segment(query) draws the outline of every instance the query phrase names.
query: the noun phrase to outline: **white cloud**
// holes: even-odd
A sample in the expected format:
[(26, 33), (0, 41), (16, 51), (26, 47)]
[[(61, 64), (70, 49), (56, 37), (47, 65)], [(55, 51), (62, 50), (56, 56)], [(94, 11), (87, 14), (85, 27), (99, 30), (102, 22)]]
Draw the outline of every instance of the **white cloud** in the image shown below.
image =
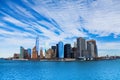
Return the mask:
[[(9, 43), (14, 43), (14, 45), (17, 44), (16, 48), (19, 45), (24, 45), (24, 43), (29, 44), (27, 47), (31, 46), (33, 45), (29, 45), (34, 42), (34, 40), (27, 40), (26, 37), (29, 36), (35, 37), (36, 36), (35, 34), (39, 34), (39, 33), (35, 31), (37, 30), (41, 32), (40, 36), (45, 36), (45, 39), (44, 37), (40, 37), (40, 45), (43, 46), (46, 44), (55, 44), (59, 41), (61, 40), (67, 42), (67, 41), (71, 43), (72, 41), (65, 38), (71, 38), (75, 36), (79, 37), (80, 36), (85, 37), (89, 37), (86, 32), (85, 32), (81, 29), (84, 28), (90, 33), (99, 35), (99, 37), (103, 36), (107, 36), (113, 33), (116, 38), (120, 35), (120, 4), (119, 6), (120, 1), (116, 0), (98, 0), (90, 2), (91, 1), (85, 0), (81, 0), (73, 1), (75, 0), (67, 1), (63, 0), (52, 2), (50, 1), (52, 0), (36, 0), (35, 3), (36, 4), (31, 4), (26, 0), (24, 0), (25, 4), (30, 8), (34, 10), (52, 22), (52, 23), (47, 22), (46, 20), (42, 20), (38, 21), (35, 16), (31, 15), (35, 13), (30, 13), (30, 11), (27, 11), (27, 9), (12, 3), (12, 1), (10, 5), (8, 2), (9, 7), (13, 9), (14, 10), (19, 14), (14, 16), (21, 16), (19, 15), (25, 16), (29, 20), (27, 21), (23, 20), (23, 21), (18, 20), (20, 19), (14, 18), (8, 14), (3, 13), (5, 15), (2, 19), (6, 21), (10, 22), (14, 24), (32, 32), (34, 32), (34, 34), (32, 34), (26, 31), (22, 32), (19, 30), (15, 29), (11, 28), (12, 29), (15, 31), (13, 32), (5, 31), (1, 29), (0, 32), (2, 34), (12, 37), (12, 39), (10, 39), (6, 38), (4, 43), (9, 44), (9, 47), (13, 45)], [(104, 49), (119, 49), (120, 45), (119, 47), (120, 44), (116, 42), (114, 43), (108, 42), (110, 43), (105, 42), (104, 44), (98, 42), (98, 48), (103, 50)], [(39, 23), (47, 26), (49, 29), (44, 28), (44, 27), (39, 25)], [(57, 35), (54, 31), (58, 31), (60, 34), (61, 35)], [(0, 26), (2, 26), (6, 24), (0, 23)], [(56, 23), (52, 21), (53, 18), (56, 22)], [(58, 23), (58, 27), (54, 26)], [(83, 21), (80, 20), (80, 16), (83, 20)], [(13, 6), (13, 4), (15, 6), (15, 10)], [(30, 19), (34, 19), (34, 23), (32, 20)], [(18, 37), (22, 38), (19, 40), (18, 41), (19, 38)], [(10, 26), (6, 26), (4, 27), (9, 27)]]

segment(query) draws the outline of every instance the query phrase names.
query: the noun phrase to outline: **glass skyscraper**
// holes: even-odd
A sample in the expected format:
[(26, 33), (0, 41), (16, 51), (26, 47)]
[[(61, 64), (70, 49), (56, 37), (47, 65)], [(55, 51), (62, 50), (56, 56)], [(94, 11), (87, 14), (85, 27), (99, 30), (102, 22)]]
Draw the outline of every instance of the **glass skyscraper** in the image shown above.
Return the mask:
[(58, 44), (58, 52), (59, 58), (64, 58), (64, 45), (62, 41), (61, 40)]
[(36, 39), (36, 43), (35, 44), (37, 53), (38, 55), (39, 49), (39, 36), (37, 36)]
[(64, 58), (71, 58), (72, 57), (71, 50), (71, 44), (65, 44), (64, 47)]
[(19, 58), (22, 59), (24, 58), (24, 49), (21, 45), (20, 48), (20, 54)]

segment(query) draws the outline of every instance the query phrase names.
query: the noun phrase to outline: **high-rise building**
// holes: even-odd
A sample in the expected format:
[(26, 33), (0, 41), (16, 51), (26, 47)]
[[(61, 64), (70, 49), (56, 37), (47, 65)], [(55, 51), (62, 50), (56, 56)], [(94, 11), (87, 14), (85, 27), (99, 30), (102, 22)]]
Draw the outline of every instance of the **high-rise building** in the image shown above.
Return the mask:
[(51, 46), (51, 50), (52, 49), (54, 54), (54, 58), (56, 58), (57, 54), (57, 47), (55, 46)]
[(83, 51), (86, 50), (86, 40), (84, 38), (80, 37), (78, 38), (77, 39), (77, 53), (76, 58), (80, 58), (84, 57)]
[(52, 48), (55, 53), (56, 50), (56, 46), (51, 46), (51, 50)]
[(78, 48), (74, 47), (72, 49), (72, 58), (77, 58), (77, 49)]
[(62, 41), (61, 40), (58, 44), (58, 52), (59, 58), (64, 58), (64, 45)]
[(26, 48), (24, 51), (24, 59), (29, 59), (29, 57), (28, 50)]
[(21, 45), (20, 48), (20, 53), (19, 58), (22, 59), (24, 58), (24, 49)]
[(74, 47), (77, 48), (77, 42), (74, 42)]
[(43, 49), (41, 47), (40, 52), (40, 58), (43, 59), (44, 57), (43, 53)]
[(38, 55), (39, 49), (39, 36), (37, 36), (36, 39), (36, 43), (35, 44), (37, 53)]
[(36, 37), (36, 42), (34, 47), (32, 51), (32, 59), (38, 59), (39, 46), (39, 36)]
[(58, 48), (58, 44), (56, 44), (56, 58), (59, 58)]
[(98, 57), (97, 47), (96, 42), (95, 40), (90, 40), (88, 41), (87, 42), (87, 49), (89, 53), (89, 55), (91, 58), (95, 58)]
[(29, 48), (27, 49), (28, 55), (29, 60), (31, 57), (31, 49)]
[(46, 51), (45, 58), (50, 59), (54, 58), (54, 53), (52, 49), (49, 49)]
[(37, 59), (38, 57), (38, 52), (36, 50), (36, 45), (32, 50), (32, 59)]
[(71, 44), (65, 44), (64, 47), (64, 58), (71, 58), (72, 57), (71, 48)]

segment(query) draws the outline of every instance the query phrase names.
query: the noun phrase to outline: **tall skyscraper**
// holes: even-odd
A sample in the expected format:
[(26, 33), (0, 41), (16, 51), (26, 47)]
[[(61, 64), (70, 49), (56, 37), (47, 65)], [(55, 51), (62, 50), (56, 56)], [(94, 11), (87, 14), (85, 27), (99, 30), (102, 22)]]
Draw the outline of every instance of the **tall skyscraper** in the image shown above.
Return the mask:
[(62, 41), (61, 40), (58, 44), (58, 52), (59, 58), (64, 58), (64, 45)]
[(71, 48), (71, 44), (65, 44), (64, 47), (64, 58), (71, 58), (72, 57)]
[(80, 37), (78, 38), (77, 39), (77, 53), (76, 58), (79, 58), (84, 57), (83, 51), (86, 50), (86, 40), (84, 38)]
[(36, 50), (36, 45), (32, 50), (32, 59), (37, 59), (38, 57), (38, 52)]
[(28, 53), (28, 57), (31, 58), (31, 49), (29, 48), (27, 49)]
[(37, 53), (38, 55), (39, 49), (39, 36), (37, 36), (36, 39), (36, 43), (35, 44)]
[(90, 40), (88, 41), (87, 42), (87, 46), (88, 52), (89, 52), (91, 57), (94, 58), (98, 57), (97, 47), (96, 42), (95, 40)]
[(56, 44), (56, 58), (60, 58), (59, 57), (58, 49), (59, 51), (58, 47), (58, 44)]
[(94, 57), (95, 57), (94, 52), (94, 44), (90, 42), (87, 42), (87, 49), (89, 53), (89, 57), (90, 59)]
[(20, 53), (19, 58), (22, 59), (24, 58), (24, 49), (21, 45), (20, 48)]

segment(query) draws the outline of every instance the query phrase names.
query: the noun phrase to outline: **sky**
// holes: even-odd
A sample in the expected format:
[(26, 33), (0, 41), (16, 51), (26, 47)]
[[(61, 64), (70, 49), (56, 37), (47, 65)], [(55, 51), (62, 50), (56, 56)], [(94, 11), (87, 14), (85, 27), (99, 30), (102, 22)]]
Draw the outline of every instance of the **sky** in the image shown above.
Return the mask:
[(39, 47), (48, 48), (52, 45), (56, 45), (59, 41), (63, 41), (65, 45), (65, 43), (69, 43), (73, 44), (76, 40), (77, 37), (83, 37), (87, 40), (91, 39), (95, 39), (97, 41), (98, 53), (99, 56), (112, 55), (112, 56), (116, 55), (120, 55), (120, 0), (0, 0), (0, 57), (9, 57), (13, 56), (14, 53), (19, 53), (20, 51), (20, 46), (22, 46), (27, 49), (28, 48), (33, 48), (35, 45), (35, 40), (37, 35), (39, 35)]

